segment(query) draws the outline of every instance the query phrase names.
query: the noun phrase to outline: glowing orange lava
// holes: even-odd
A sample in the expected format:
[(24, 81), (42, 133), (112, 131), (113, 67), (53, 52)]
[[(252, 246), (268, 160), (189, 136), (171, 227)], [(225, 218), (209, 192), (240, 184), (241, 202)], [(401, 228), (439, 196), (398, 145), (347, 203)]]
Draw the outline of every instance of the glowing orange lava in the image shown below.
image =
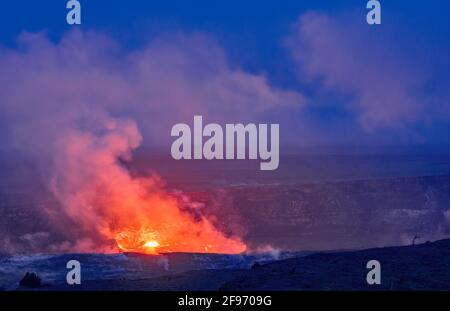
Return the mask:
[[(146, 177), (132, 175), (118, 160), (129, 158), (131, 151), (139, 145), (141, 138), (135, 122), (127, 120), (106, 119), (104, 126), (104, 133), (100, 135), (76, 130), (68, 132), (57, 144), (55, 160), (55, 174), (52, 185), (53, 193), (60, 203), (63, 214), (76, 223), (79, 237), (72, 249), (83, 252), (101, 252), (120, 251), (153, 254), (172, 252), (195, 252), (240, 253), (246, 250), (246, 246), (239, 238), (227, 236), (215, 227), (212, 220), (202, 215), (197, 204), (190, 204), (188, 198), (179, 199), (167, 192), (159, 178), (154, 176)], [(54, 216), (56, 223), (58, 214)]]
[(155, 241), (148, 241), (141, 245), (136, 245), (132, 248), (131, 249), (127, 248), (118, 242), (118, 245), (119, 249), (125, 252), (143, 252), (149, 254), (158, 254), (157, 249), (160, 245), (159, 242)]
[[(198, 215), (194, 217), (195, 208), (191, 206), (189, 211), (176, 199), (156, 186), (155, 181), (145, 178), (139, 178), (130, 183), (118, 184), (113, 182), (113, 189), (109, 189), (109, 193), (119, 192), (116, 196), (111, 196), (102, 200), (101, 205), (107, 207), (108, 216), (105, 223), (106, 227), (101, 230), (103, 234), (115, 240), (119, 249), (125, 252), (136, 252), (150, 254), (156, 254), (172, 252), (191, 252), (240, 253), (246, 250), (246, 246), (239, 239), (227, 237), (213, 225), (209, 219)], [(115, 189), (116, 185), (122, 187)]]
[[(115, 235), (115, 239), (120, 250), (126, 252), (136, 252), (150, 254), (156, 254), (172, 252), (229, 253), (240, 253), (246, 250), (246, 246), (237, 239), (228, 238), (215, 228), (208, 219), (202, 218), (194, 220), (189, 213), (183, 212), (176, 208), (170, 208), (172, 215), (167, 217), (171, 218), (167, 222), (165, 214), (159, 214), (158, 217), (150, 218), (142, 217), (141, 222), (151, 222), (151, 224), (145, 225), (138, 225), (138, 230), (129, 230), (122, 231)], [(175, 201), (171, 202), (169, 198), (170, 204), (175, 204)], [(164, 206), (163, 202), (159, 202)]]
[(145, 247), (147, 247), (154, 248), (159, 246), (159, 243), (156, 241), (149, 241), (145, 243), (144, 246)]

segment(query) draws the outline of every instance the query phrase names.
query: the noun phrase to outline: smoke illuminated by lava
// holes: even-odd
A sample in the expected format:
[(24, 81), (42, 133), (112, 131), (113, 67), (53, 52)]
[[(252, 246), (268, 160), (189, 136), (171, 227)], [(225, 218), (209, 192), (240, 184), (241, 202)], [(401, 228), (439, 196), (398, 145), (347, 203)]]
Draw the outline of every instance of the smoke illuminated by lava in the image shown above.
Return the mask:
[[(24, 158), (36, 174), (25, 178), (31, 189), (21, 186), (21, 191), (32, 193), (30, 209), (26, 211), (34, 221), (23, 220), (24, 227), (0, 237), (0, 248), (13, 252), (113, 252), (118, 250), (151, 253), (177, 251), (239, 253), (247, 248), (240, 240), (228, 236), (230, 230), (242, 232), (235, 221), (231, 226), (220, 225), (228, 234), (217, 229), (218, 223), (209, 215), (221, 213), (210, 210), (206, 213), (195, 203), (168, 192), (158, 177), (137, 175), (125, 168), (131, 152), (143, 141), (145, 150), (165, 148), (170, 140), (170, 129), (175, 123), (192, 119), (193, 112), (223, 123), (234, 120), (237, 113), (243, 122), (259, 120), (274, 109), (296, 109), (307, 102), (302, 94), (277, 88), (270, 85), (265, 76), (251, 73), (231, 65), (224, 50), (215, 39), (203, 34), (177, 34), (159, 35), (134, 49), (122, 48), (121, 44), (105, 34), (87, 31), (74, 30), (64, 34), (59, 41), (53, 42), (43, 33), (22, 33), (15, 48), (0, 47), (0, 137), (3, 150), (8, 150), (6, 158)], [(24, 205), (21, 198), (11, 204)], [(227, 206), (223, 206), (222, 214), (227, 214)]]
[(156, 177), (134, 177), (120, 162), (129, 159), (131, 151), (139, 146), (142, 138), (134, 121), (102, 117), (96, 130), (85, 131), (72, 129), (62, 134), (56, 145), (54, 173), (52, 180), (52, 190), (61, 206), (58, 214), (52, 208), (48, 211), (56, 223), (61, 214), (76, 224), (81, 235), (74, 248), (80, 251), (108, 252), (120, 250), (153, 254), (168, 252), (205, 252), (238, 253), (245, 251), (246, 247), (239, 239), (227, 237), (215, 227), (211, 221), (195, 211), (195, 206), (190, 209), (181, 208), (179, 201), (162, 188), (161, 181)]

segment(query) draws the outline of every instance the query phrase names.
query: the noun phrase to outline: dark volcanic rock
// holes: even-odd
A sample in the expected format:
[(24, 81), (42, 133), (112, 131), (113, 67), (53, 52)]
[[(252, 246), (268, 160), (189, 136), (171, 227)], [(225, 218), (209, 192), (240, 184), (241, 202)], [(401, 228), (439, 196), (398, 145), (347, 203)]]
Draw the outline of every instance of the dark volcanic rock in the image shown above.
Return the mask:
[[(136, 278), (134, 274), (127, 277), (118, 276), (105, 279), (92, 279), (83, 281), (81, 285), (69, 286), (65, 282), (46, 284), (38, 290), (169, 290), (183, 291), (196, 290), (202, 291), (207, 290), (255, 291), (264, 290), (400, 290), (450, 290), (450, 239), (416, 245), (378, 248), (353, 251), (339, 251), (313, 254), (302, 257), (289, 258), (265, 263), (260, 261), (245, 268), (229, 268), (213, 269), (214, 261), (223, 260), (220, 256), (207, 254), (203, 257), (208, 263), (190, 271), (167, 271), (166, 274), (153, 277)], [(378, 260), (381, 265), (381, 285), (367, 285), (366, 277), (369, 270), (366, 266), (369, 260)], [(27, 273), (20, 285), (33, 287), (41, 283), (39, 279), (35, 273)], [(176, 254), (173, 258), (182, 257), (193, 258), (184, 254)], [(195, 254), (195, 257), (202, 258), (202, 254)], [(96, 257), (100, 260), (105, 260), (105, 257)]]
[[(331, 253), (319, 253), (299, 258), (286, 259), (262, 265), (248, 271), (234, 280), (226, 283), (219, 288), (223, 290), (450, 290), (450, 239), (433, 242), (410, 246), (376, 248), (358, 251)], [(381, 263), (381, 285), (368, 285), (366, 281), (367, 270), (366, 265), (368, 261), (375, 259)]]
[(38, 288), (42, 287), (42, 282), (40, 277), (35, 273), (33, 273), (27, 272), (20, 282), (20, 286), (32, 288)]

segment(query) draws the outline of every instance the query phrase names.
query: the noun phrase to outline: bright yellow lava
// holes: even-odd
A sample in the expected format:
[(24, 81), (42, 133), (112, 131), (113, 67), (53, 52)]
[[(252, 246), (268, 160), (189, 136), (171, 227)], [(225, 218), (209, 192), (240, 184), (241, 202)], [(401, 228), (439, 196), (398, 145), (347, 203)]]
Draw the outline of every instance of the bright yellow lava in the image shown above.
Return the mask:
[(149, 241), (147, 242), (142, 246), (147, 247), (154, 248), (159, 246), (159, 243), (156, 241)]

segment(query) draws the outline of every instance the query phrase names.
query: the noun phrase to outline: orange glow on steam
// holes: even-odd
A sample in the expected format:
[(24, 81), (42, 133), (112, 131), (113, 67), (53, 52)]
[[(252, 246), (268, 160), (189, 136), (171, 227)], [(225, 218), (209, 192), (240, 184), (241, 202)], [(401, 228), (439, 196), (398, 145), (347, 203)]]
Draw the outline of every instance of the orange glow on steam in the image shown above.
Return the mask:
[[(131, 151), (139, 145), (141, 138), (135, 123), (128, 120), (106, 119), (104, 127), (105, 133), (99, 135), (75, 130), (67, 133), (58, 141), (55, 158), (56, 174), (53, 181), (53, 190), (62, 207), (61, 212), (75, 223), (80, 233), (74, 249), (83, 252), (111, 252), (118, 251), (157, 254), (171, 252), (195, 252), (240, 253), (246, 250), (246, 246), (239, 238), (227, 236), (216, 227), (211, 219), (203, 215), (197, 204), (190, 204), (189, 199), (185, 197), (181, 200), (168, 192), (159, 178), (154, 176), (146, 177), (132, 175), (127, 168), (120, 164), (119, 159), (128, 159)], [(56, 222), (59, 215), (55, 213), (54, 218)]]

